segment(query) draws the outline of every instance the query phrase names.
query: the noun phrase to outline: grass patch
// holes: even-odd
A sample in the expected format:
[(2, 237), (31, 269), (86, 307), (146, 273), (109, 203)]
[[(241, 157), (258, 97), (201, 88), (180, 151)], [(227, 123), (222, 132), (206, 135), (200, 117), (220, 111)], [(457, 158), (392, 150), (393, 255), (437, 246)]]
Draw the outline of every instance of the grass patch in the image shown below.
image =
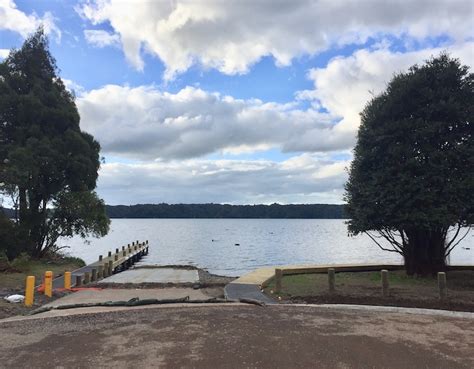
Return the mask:
[(32, 259), (22, 256), (17, 262), (17, 259), (11, 262), (12, 269), (16, 271), (12, 272), (0, 272), (0, 289), (17, 290), (23, 290), (25, 286), (25, 280), (28, 275), (34, 275), (36, 279), (36, 285), (40, 284), (45, 271), (52, 271), (55, 277), (61, 275), (66, 271), (71, 271), (79, 268), (85, 265), (84, 261), (80, 258), (68, 257), (64, 257), (52, 259)]
[(459, 310), (474, 310), (474, 271), (453, 271), (447, 272), (448, 302), (440, 303), (437, 281), (436, 277), (419, 278), (407, 276), (404, 271), (389, 271), (390, 297), (382, 297), (380, 272), (346, 272), (336, 273), (336, 292), (331, 294), (328, 290), (328, 274), (322, 273), (291, 275), (284, 275), (282, 281), (282, 291), (278, 295), (274, 293), (275, 283), (273, 279), (264, 290), (268, 295), (289, 301), (319, 303), (350, 303), (384, 305), (448, 308), (452, 306), (459, 306)]
[[(282, 292), (281, 296), (285, 295), (292, 296), (303, 296), (325, 292), (328, 288), (328, 278), (326, 273), (314, 273), (312, 274), (283, 275)], [(381, 286), (381, 272), (341, 272), (336, 274), (336, 288), (340, 288), (344, 290), (348, 288), (357, 287), (377, 288)], [(397, 288), (402, 287), (410, 289), (412, 287), (437, 287), (437, 279), (432, 277), (418, 278), (409, 276), (403, 271), (389, 271), (389, 283), (391, 287)], [(273, 279), (265, 290), (270, 291), (275, 289), (275, 283)], [(450, 272), (449, 275), (452, 276), (457, 272)]]

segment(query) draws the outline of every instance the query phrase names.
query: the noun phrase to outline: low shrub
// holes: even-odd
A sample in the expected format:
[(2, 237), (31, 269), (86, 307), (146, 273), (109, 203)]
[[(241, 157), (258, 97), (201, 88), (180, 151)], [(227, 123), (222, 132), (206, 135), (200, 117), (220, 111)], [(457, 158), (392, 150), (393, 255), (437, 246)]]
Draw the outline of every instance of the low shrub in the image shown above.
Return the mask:
[(12, 268), (18, 270), (22, 272), (26, 272), (30, 269), (30, 265), (31, 257), (27, 253), (23, 252), (13, 260), (10, 264)]

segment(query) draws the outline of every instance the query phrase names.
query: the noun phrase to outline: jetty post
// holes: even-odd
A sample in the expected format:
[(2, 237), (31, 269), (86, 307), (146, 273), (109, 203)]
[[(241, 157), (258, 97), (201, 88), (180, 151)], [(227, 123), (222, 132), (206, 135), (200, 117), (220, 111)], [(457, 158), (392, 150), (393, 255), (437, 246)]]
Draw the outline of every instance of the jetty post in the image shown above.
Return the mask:
[(108, 274), (110, 277), (113, 273), (113, 261), (111, 260), (109, 260), (108, 265)]
[(91, 282), (93, 282), (97, 281), (97, 270), (96, 268), (92, 268), (91, 271)]
[(80, 287), (82, 284), (82, 275), (76, 275), (75, 282), (75, 287)]
[(84, 279), (83, 283), (85, 284), (89, 284), (90, 282), (90, 272), (86, 271), (85, 273), (84, 271)]

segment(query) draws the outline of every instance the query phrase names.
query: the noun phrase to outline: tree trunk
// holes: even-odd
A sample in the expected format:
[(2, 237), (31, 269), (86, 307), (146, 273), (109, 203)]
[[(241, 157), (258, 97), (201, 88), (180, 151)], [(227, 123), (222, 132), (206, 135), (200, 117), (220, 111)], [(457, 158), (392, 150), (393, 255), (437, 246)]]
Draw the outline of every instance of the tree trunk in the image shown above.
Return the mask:
[(408, 241), (405, 247), (404, 254), (405, 267), (408, 275), (418, 275), (423, 276), (431, 274), (434, 275), (438, 272), (446, 270), (445, 246), (446, 238), (446, 234), (441, 231), (443, 230), (411, 229), (413, 230), (406, 230)]
[(30, 255), (32, 254), (34, 249), (34, 245), (30, 239), (30, 224), (31, 220), (28, 206), (27, 191), (26, 187), (19, 187), (19, 206), (18, 241), (17, 251), (16, 254), (18, 255), (22, 252), (26, 252)]
[(44, 215), (40, 208), (41, 201), (41, 197), (30, 196), (30, 216), (31, 220), (30, 225), (30, 239), (35, 245), (32, 256), (37, 257), (41, 257), (42, 253), (43, 243), (42, 230), (44, 227), (44, 223), (45, 213)]

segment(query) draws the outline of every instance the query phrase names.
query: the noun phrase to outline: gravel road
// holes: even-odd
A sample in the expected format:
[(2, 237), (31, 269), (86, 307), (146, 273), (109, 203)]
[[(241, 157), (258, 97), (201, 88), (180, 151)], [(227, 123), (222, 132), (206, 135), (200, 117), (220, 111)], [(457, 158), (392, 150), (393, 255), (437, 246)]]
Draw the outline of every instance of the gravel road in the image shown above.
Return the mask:
[(231, 368), (328, 368), (332, 369), (367, 368), (474, 368), (474, 319), (361, 310), (329, 309), (311, 306), (287, 306), (219, 305), (215, 306), (169, 306), (115, 311), (9, 322), (0, 322), (0, 368)]

